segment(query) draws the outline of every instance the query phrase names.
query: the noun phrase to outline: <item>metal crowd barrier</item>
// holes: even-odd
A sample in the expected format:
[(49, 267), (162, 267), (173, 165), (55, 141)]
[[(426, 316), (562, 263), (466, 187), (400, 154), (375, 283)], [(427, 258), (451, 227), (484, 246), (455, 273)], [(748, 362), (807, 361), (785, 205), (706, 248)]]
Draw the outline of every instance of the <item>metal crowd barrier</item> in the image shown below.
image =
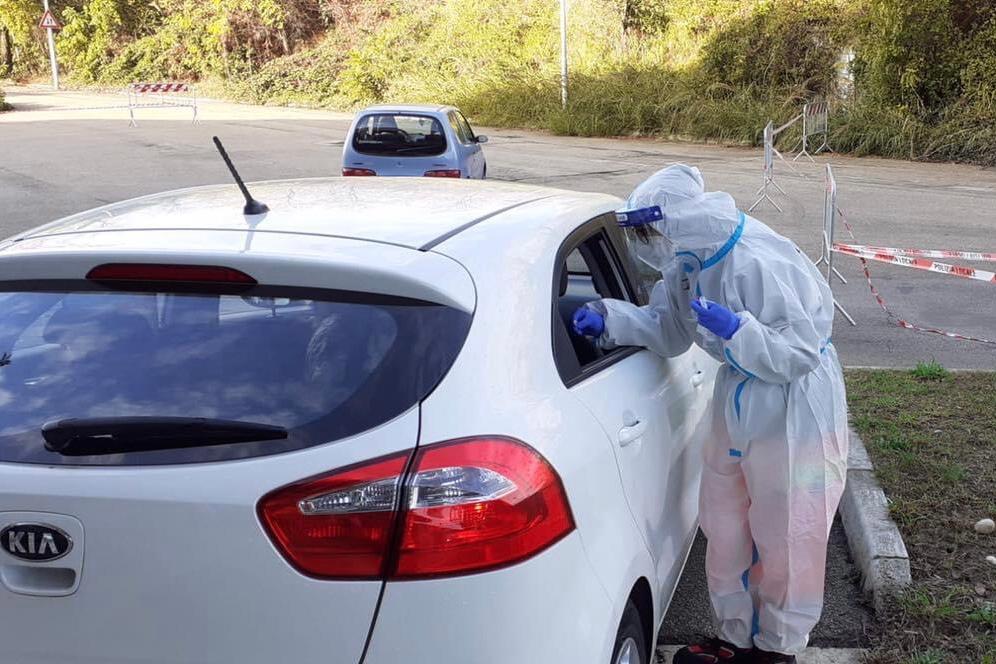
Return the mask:
[(764, 128), (764, 157), (762, 187), (756, 192), (757, 200), (748, 208), (748, 212), (752, 212), (761, 202), (768, 200), (780, 213), (782, 209), (769, 194), (769, 186), (778, 190), (781, 194), (786, 195), (784, 191), (774, 180), (774, 156), (784, 159), (774, 146), (774, 141), (777, 134), (792, 124), (796, 120), (794, 119), (788, 123), (776, 129), (770, 120)]
[(131, 84), (127, 89), (130, 126), (136, 127), (135, 110), (141, 108), (167, 108), (171, 107), (186, 108), (191, 108), (193, 114), (192, 123), (196, 123), (198, 118), (197, 98), (194, 86), (180, 82), (137, 82)]
[[(801, 117), (803, 123), (802, 136), (802, 148), (793, 161), (805, 156), (813, 162), (812, 154), (818, 154), (824, 150), (833, 151), (828, 142), (829, 136), (829, 103), (824, 101), (805, 103)], [(811, 155), (808, 150), (810, 137), (822, 136), (822, 143)]]
[[(833, 285), (833, 277), (836, 276), (842, 283), (847, 284), (846, 278), (833, 266), (834, 250), (833, 252), (837, 214), (837, 185), (830, 164), (825, 165), (825, 199), (823, 221), (821, 255), (815, 263), (818, 268), (823, 263), (827, 264), (826, 277), (832, 295)], [(834, 298), (834, 305), (852, 326), (856, 326), (856, 322), (850, 314)]]

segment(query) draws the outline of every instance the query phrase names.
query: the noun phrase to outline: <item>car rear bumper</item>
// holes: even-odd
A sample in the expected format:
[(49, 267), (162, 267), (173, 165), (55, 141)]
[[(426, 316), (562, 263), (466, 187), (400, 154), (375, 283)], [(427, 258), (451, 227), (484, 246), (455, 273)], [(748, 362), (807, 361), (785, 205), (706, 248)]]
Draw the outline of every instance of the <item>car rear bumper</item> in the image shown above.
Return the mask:
[(466, 664), (507, 664), (511, 662), (569, 662), (573, 664), (605, 664), (610, 658), (617, 628), (613, 606), (590, 566), (576, 531), (537, 557), (519, 565), (489, 573), (438, 580), (388, 583), (364, 664)]

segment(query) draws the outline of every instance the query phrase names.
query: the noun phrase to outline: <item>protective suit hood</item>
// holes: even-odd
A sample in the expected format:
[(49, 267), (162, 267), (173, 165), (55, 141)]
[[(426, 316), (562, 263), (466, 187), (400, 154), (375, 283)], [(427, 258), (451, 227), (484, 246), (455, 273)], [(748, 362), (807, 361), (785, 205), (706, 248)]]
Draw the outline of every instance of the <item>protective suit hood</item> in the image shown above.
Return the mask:
[(674, 164), (656, 172), (636, 187), (627, 200), (627, 209), (645, 208), (656, 205), (663, 211), (664, 218), (659, 227), (660, 231), (669, 237), (679, 250), (690, 251), (698, 254), (716, 249), (726, 243), (738, 226), (739, 216), (734, 199), (728, 194), (721, 192), (705, 193), (703, 177), (698, 168), (680, 164)]

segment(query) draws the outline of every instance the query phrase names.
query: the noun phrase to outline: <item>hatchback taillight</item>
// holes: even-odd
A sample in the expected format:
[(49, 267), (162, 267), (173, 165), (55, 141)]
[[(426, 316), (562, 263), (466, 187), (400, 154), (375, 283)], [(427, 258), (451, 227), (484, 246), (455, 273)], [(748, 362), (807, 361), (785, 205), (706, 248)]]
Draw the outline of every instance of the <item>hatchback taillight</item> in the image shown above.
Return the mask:
[(373, 579), (382, 577), (395, 521), (398, 487), (410, 454), (405, 452), (286, 486), (264, 497), (258, 505), (259, 516), (271, 538), (290, 563), (307, 575), (324, 578)]
[(342, 176), (376, 176), (376, 172), (370, 169), (360, 168), (348, 168), (344, 167), (341, 172)]
[(402, 490), (398, 491), (410, 452), (352, 467), (276, 490), (260, 502), (259, 513), (268, 533), (286, 558), (302, 572), (319, 578), (360, 579), (378, 578), (412, 579), (473, 573), (514, 564), (541, 552), (573, 530), (574, 523), (563, 487), (551, 465), (529, 446), (509, 438), (468, 438), (420, 448)]
[(460, 169), (438, 169), (436, 170), (431, 170), (424, 172), (424, 177), (459, 178), (462, 176)]
[(393, 572), (394, 578), (414, 578), (475, 572), (513, 564), (539, 553), (573, 530), (574, 523), (561, 481), (549, 463), (535, 451), (521, 442), (504, 438), (473, 438), (425, 447), (418, 452), (412, 476), (407, 485), (397, 564)]

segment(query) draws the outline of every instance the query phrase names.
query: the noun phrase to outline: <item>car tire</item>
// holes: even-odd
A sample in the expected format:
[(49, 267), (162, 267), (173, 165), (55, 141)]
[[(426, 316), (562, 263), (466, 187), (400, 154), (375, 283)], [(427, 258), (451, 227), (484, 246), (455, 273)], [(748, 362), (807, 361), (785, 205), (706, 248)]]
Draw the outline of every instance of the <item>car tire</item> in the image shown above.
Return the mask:
[(485, 165), (483, 169), (481, 179), (486, 179), (487, 177), (487, 165)]
[(641, 617), (637, 608), (632, 601), (628, 601), (623, 614), (617, 634), (610, 664), (649, 664), (647, 650)]

